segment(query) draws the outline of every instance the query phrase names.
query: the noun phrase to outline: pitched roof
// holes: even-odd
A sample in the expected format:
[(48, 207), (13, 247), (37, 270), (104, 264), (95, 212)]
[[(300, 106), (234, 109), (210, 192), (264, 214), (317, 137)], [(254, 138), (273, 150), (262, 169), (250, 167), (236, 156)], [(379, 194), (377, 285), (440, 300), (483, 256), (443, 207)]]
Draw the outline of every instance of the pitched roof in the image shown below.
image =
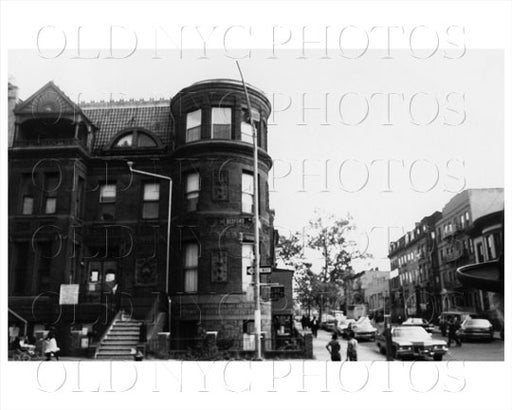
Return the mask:
[(54, 114), (61, 115), (66, 114), (74, 116), (79, 114), (83, 116), (86, 121), (90, 122), (90, 120), (83, 112), (78, 105), (71, 100), (60, 88), (51, 81), (50, 81), (42, 87), (23, 102), (19, 102), (14, 109), (14, 113), (18, 115), (28, 115), (32, 116), (35, 114)]
[(163, 145), (169, 145), (171, 139), (172, 123), (170, 111), (170, 100), (135, 100), (122, 101), (114, 101), (82, 103), (80, 106), (83, 111), (98, 128), (94, 144), (93, 149), (99, 149), (106, 145), (120, 132), (125, 129), (132, 128), (144, 128), (151, 132), (160, 139)]

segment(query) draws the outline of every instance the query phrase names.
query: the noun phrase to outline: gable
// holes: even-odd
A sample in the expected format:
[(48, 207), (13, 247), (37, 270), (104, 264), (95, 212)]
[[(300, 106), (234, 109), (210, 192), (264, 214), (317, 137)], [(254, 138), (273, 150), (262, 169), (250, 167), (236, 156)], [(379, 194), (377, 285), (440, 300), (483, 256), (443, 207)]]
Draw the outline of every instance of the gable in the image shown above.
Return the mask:
[(83, 115), (81, 109), (72, 101), (51, 81), (50, 81), (26, 100), (15, 107), (14, 114), (21, 116), (29, 115), (33, 118), (36, 116), (46, 116), (79, 115)]

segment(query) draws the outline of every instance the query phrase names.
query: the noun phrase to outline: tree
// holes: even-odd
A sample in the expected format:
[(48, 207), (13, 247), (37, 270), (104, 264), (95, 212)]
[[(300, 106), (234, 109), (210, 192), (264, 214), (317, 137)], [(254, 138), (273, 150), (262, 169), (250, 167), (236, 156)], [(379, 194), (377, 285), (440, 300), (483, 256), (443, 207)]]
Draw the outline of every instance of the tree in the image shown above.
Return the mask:
[[(296, 298), (299, 303), (309, 311), (313, 307), (318, 307), (320, 318), (325, 305), (334, 306), (338, 303), (341, 291), (346, 285), (347, 280), (352, 274), (352, 261), (357, 258), (364, 258), (370, 256), (360, 252), (355, 241), (350, 238), (355, 226), (350, 215), (344, 218), (337, 218), (332, 215), (324, 215), (316, 210), (314, 219), (310, 221), (303, 237), (297, 232), (287, 238), (281, 237), (277, 251), (277, 257), (287, 264), (293, 266), (295, 270)], [(320, 254), (320, 267), (313, 266), (306, 253)]]

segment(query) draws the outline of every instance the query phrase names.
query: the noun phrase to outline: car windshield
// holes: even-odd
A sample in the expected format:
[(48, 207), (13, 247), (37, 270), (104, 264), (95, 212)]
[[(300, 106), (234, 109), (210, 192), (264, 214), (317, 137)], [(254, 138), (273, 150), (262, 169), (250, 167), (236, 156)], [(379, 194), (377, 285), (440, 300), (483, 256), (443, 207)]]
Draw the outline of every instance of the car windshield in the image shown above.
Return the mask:
[(413, 339), (411, 338), (423, 339), (431, 337), (429, 335), (423, 328), (419, 327), (410, 327), (408, 328), (404, 327), (402, 328), (395, 328), (393, 331), (393, 337), (402, 338)]
[(467, 320), (465, 324), (467, 325), (465, 326), (476, 327), (488, 327), (490, 326), (490, 322), (488, 320), (484, 319), (473, 319), (471, 320)]

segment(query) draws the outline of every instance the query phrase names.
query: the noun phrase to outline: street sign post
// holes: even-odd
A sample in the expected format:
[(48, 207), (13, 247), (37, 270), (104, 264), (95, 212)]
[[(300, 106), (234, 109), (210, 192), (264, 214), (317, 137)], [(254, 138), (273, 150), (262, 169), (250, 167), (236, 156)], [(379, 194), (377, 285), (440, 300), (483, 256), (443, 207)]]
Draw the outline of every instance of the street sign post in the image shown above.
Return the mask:
[[(260, 266), (259, 269), (259, 273), (262, 274), (271, 274), (272, 272), (272, 266)], [(249, 275), (253, 275), (254, 273), (254, 267), (250, 266), (252, 267), (247, 267), (247, 274)]]

